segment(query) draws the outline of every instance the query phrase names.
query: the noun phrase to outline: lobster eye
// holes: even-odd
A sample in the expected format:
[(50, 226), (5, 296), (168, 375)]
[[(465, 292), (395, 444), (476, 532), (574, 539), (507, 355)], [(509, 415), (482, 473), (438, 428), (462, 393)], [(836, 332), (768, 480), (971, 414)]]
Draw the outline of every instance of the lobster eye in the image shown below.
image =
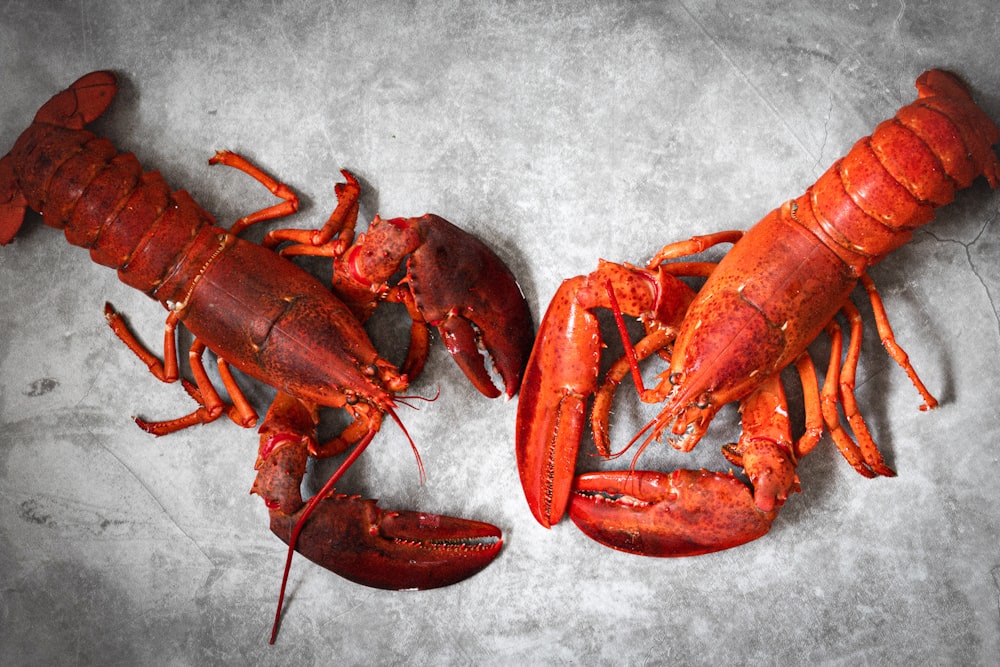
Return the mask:
[(711, 404), (711, 396), (710, 392), (706, 391), (699, 395), (695, 403), (696, 407), (700, 409), (707, 409)]
[(359, 400), (357, 394), (354, 392), (345, 392), (344, 398), (346, 405), (356, 405)]
[(672, 386), (676, 386), (683, 382), (683, 372), (676, 372), (669, 375), (669, 381)]

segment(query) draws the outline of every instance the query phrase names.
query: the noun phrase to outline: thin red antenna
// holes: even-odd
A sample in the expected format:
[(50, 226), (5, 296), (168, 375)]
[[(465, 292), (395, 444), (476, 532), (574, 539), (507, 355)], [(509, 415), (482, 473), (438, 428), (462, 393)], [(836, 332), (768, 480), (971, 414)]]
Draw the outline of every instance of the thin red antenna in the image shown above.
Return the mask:
[(609, 278), (606, 282), (606, 289), (609, 296), (611, 308), (620, 336), (624, 349), (625, 356), (628, 361), (637, 391), (641, 396), (645, 391), (644, 384), (642, 379), (634, 346), (630, 339), (619, 303), (615, 294), (611, 280)]
[(329, 495), (336, 483), (361, 455), (373, 439), (377, 431), (370, 430), (318, 492), (309, 500), (293, 528), (288, 543), (288, 549), (272, 631), (269, 643), (274, 645), (278, 631), (285, 594), (295, 547), (301, 530), (319, 503)]
[(423, 485), (426, 481), (426, 476), (424, 467), (418, 450), (415, 443), (402, 422), (396, 413), (391, 407), (387, 406), (385, 410), (399, 427), (409, 442), (412, 450), (415, 456), (418, 468), (420, 484)]
[[(274, 645), (279, 628), (282, 609), (295, 548), (299, 536), (303, 527), (320, 502), (332, 492), (336, 483), (356, 461), (374, 438), (378, 429), (372, 429), (360, 440), (353, 450), (317, 493), (309, 500), (293, 528), (288, 544), (288, 549), (271, 636), (269, 643)], [(426, 479), (425, 469), (415, 443), (402, 422), (390, 404), (382, 407), (401, 429), (409, 442), (416, 458), (421, 484), (425, 483)]]

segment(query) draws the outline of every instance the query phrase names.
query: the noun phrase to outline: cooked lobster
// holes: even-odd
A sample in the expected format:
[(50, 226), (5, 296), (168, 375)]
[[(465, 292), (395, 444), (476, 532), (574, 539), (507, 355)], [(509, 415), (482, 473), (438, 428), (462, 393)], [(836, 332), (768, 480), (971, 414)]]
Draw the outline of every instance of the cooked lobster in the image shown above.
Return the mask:
[[(564, 281), (545, 314), (525, 375), (518, 407), (516, 437), (518, 465), (527, 501), (537, 520), (547, 527), (559, 521), (569, 504), (572, 519), (594, 538), (620, 550), (659, 556), (693, 555), (733, 547), (763, 535), (788, 494), (798, 490), (795, 464), (827, 429), (845, 458), (864, 476), (893, 475), (868, 431), (854, 397), (854, 374), (860, 350), (861, 318), (848, 297), (860, 281), (869, 295), (884, 346), (911, 378), (929, 410), (937, 404), (895, 341), (878, 293), (866, 271), (901, 245), (942, 206), (982, 174), (994, 188), (1000, 181), (1000, 164), (992, 149), (1000, 131), (973, 101), (968, 89), (952, 74), (933, 69), (917, 78), (918, 98), (861, 140), (799, 197), (776, 208), (748, 231), (722, 233), (666, 246), (643, 268), (603, 263), (592, 275)], [(745, 468), (753, 492), (733, 476), (702, 471), (592, 473), (573, 480), (586, 403), (594, 396), (594, 440), (606, 453), (608, 407), (615, 385), (631, 370), (643, 401), (666, 403), (636, 437), (641, 449), (664, 436), (678, 450), (690, 452), (722, 405), (740, 400), (745, 432), (739, 444), (722, 450), (732, 463)], [(636, 347), (636, 356), (616, 363), (600, 391), (597, 382), (601, 338), (593, 311), (600, 307), (642, 318), (647, 335)], [(794, 362), (804, 382), (807, 429), (797, 443), (790, 440), (779, 373)], [(830, 364), (821, 393), (806, 348), (825, 329), (833, 340)], [(668, 262), (725, 242), (736, 242), (717, 267), (688, 262)], [(668, 362), (655, 387), (644, 388), (637, 361), (658, 351)], [(844, 361), (842, 333), (833, 316), (842, 311), (850, 324), (850, 341)], [(695, 296), (675, 275), (709, 276)], [(856, 443), (840, 424), (837, 405), (841, 404)]]
[[(163, 361), (137, 341), (110, 305), (104, 311), (113, 331), (166, 383), (179, 379), (175, 329), (182, 323), (194, 337), (189, 354), (194, 381), (182, 384), (198, 405), (190, 414), (169, 421), (136, 421), (144, 430), (159, 435), (226, 416), (243, 427), (255, 426), (258, 417), (233, 378), (230, 366), (279, 390), (263, 426), (255, 492), (264, 497), (271, 514), (271, 530), (318, 564), (365, 585), (395, 589), (430, 588), (458, 582), (485, 567), (501, 549), (500, 531), (490, 524), (414, 512), (386, 512), (369, 500), (332, 493), (332, 485), (373, 439), (385, 414), (400, 424), (394, 399), (421, 369), (427, 350), (427, 325), (438, 325), (454, 357), (483, 394), (498, 396), (480, 350), (490, 353), (508, 398), (516, 393), (532, 339), (530, 313), (513, 276), (499, 258), (481, 242), (438, 217), (376, 221), (369, 235), (354, 239), (358, 185), (352, 177), (337, 187), (339, 204), (327, 227), (341, 234), (325, 251), (336, 259), (337, 284), (365, 285), (367, 303), (347, 289), (347, 303), (307, 272), (275, 251), (237, 237), (246, 226), (296, 212), (299, 202), (291, 190), (234, 153), (218, 153), (210, 162), (232, 165), (257, 179), (283, 201), (223, 228), (184, 191), (172, 191), (158, 172), (144, 172), (135, 157), (83, 128), (107, 110), (118, 88), (114, 73), (99, 71), (86, 75), (47, 102), (0, 163), (0, 245), (9, 243), (22, 225), (27, 207), (40, 212), (46, 225), (63, 229), (70, 243), (89, 249), (93, 261), (116, 269), (120, 280), (162, 303), (167, 310)], [(381, 299), (404, 302), (415, 322), (405, 369), (400, 370), (377, 352), (361, 324)], [(307, 456), (331, 456), (354, 445), (355, 449), (324, 489), (305, 505), (299, 493)], [(340, 435), (324, 445), (316, 442), (315, 423), (319, 407), (343, 408), (353, 420)], [(206, 372), (202, 358), (206, 348), (218, 357), (218, 371), (231, 402), (225, 403)], [(386, 282), (408, 258), (405, 283)]]

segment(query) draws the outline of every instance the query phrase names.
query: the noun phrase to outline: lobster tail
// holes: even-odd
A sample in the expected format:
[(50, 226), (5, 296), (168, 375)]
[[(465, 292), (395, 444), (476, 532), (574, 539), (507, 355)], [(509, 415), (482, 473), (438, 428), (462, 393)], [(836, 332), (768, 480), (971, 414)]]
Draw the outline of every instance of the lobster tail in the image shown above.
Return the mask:
[[(977, 175), (982, 174), (994, 189), (1000, 184), (1000, 163), (991, 147), (1000, 140), (1000, 130), (984, 112), (975, 104), (967, 87), (953, 74), (940, 70), (928, 70), (916, 80), (919, 98), (911, 107), (923, 105), (947, 117), (959, 134), (967, 153), (951, 155), (931, 144), (933, 137), (922, 134), (920, 126), (911, 126), (912, 130), (921, 136), (942, 160), (946, 167), (960, 163), (964, 157), (966, 165), (972, 168), (972, 177), (965, 181), (959, 180), (951, 170), (948, 175), (956, 180), (959, 188), (967, 187)], [(904, 107), (900, 113), (910, 108)], [(898, 113), (896, 118), (902, 120)]]
[(834, 164), (803, 197), (794, 203), (791, 214), (796, 221), (813, 231), (821, 241), (859, 274), (910, 239), (912, 230), (933, 220), (935, 209), (951, 202), (956, 191), (970, 186), (977, 176), (983, 175), (994, 188), (1000, 183), (1000, 164), (991, 146), (1000, 138), (1000, 130), (974, 102), (967, 88), (952, 74), (939, 70), (930, 70), (917, 78), (918, 100), (900, 109), (894, 117), (879, 124), (871, 136), (860, 139), (845, 157)]
[[(26, 206), (42, 211), (40, 197), (29, 194), (39, 191), (38, 184), (29, 182), (40, 180), (42, 188), (48, 183), (59, 165), (79, 150), (80, 145), (70, 141), (61, 143), (57, 136), (40, 136), (29, 128), (8, 155), (0, 159), (0, 245), (5, 245), (12, 241), (22, 225)], [(66, 89), (54, 96), (37, 111), (32, 128), (37, 125), (52, 126), (69, 130), (81, 130), (105, 111), (117, 93), (117, 80), (112, 72), (98, 71), (83, 76)], [(46, 169), (39, 168), (27, 173), (19, 173), (16, 165), (23, 164), (20, 154), (25, 143), (34, 146), (38, 144), (67, 151), (58, 162), (49, 163)], [(63, 184), (77, 186), (77, 197), (87, 182), (68, 178)], [(81, 135), (81, 143), (93, 135)], [(117, 152), (111, 147), (111, 156)]]
[[(64, 230), (70, 244), (89, 249), (93, 262), (118, 269), (121, 281), (156, 298), (156, 291), (167, 275), (176, 275), (177, 260), (206, 227), (213, 225), (215, 220), (184, 191), (173, 192), (158, 172), (145, 173), (133, 153), (119, 153), (111, 142), (83, 129), (107, 109), (117, 90), (117, 80), (112, 72), (100, 71), (86, 75), (45, 103), (36, 114), (35, 121), (18, 139), (11, 151), (0, 163), (0, 242), (7, 243), (21, 226), (26, 205), (41, 213), (46, 225)], [(216, 244), (210, 237), (206, 242), (213, 251)]]
[(116, 76), (111, 71), (95, 71), (81, 77), (67, 88), (54, 96), (39, 109), (34, 119), (35, 123), (49, 124), (70, 129), (79, 130), (99, 117), (109, 106), (117, 93), (118, 85)]

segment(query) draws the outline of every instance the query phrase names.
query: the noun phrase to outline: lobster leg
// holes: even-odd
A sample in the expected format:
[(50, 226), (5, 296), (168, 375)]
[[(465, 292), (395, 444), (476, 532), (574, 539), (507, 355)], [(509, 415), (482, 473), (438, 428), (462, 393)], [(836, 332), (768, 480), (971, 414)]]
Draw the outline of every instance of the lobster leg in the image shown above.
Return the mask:
[[(831, 341), (830, 359), (824, 384), (821, 393), (821, 403), (824, 422), (835, 444), (843, 457), (858, 473), (867, 478), (874, 478), (876, 474), (866, 461), (864, 452), (841, 425), (837, 406), (840, 399), (841, 378), (843, 374), (843, 335), (836, 323), (831, 322), (825, 330)], [(849, 383), (854, 383), (852, 378)]]
[[(248, 428), (256, 424), (257, 415), (243, 394), (231, 373), (227, 363), (221, 358), (217, 359), (220, 376), (233, 404), (225, 404), (205, 371), (203, 360), (205, 345), (195, 338), (189, 351), (189, 362), (198, 387), (196, 391), (184, 387), (201, 407), (187, 415), (172, 420), (151, 422), (136, 417), (136, 424), (146, 432), (159, 436), (178, 431), (194, 425), (209, 423), (226, 413), (236, 425)], [(178, 379), (178, 362), (176, 346), (176, 325), (179, 320), (175, 312), (171, 312), (166, 321), (164, 339), (164, 357), (162, 361), (139, 341), (127, 326), (122, 316), (106, 303), (104, 316), (115, 335), (146, 364), (152, 374), (161, 381), (171, 383)]]
[(885, 462), (859, 410), (855, 395), (855, 382), (857, 366), (860, 356), (863, 325), (860, 313), (853, 303), (847, 302), (841, 310), (850, 323), (850, 341), (844, 363), (838, 378), (840, 401), (867, 467), (876, 475), (891, 477), (897, 475)]
[[(854, 305), (849, 302), (840, 310), (850, 325), (850, 342), (842, 367), (840, 361), (842, 345), (842, 335), (839, 328), (832, 321), (826, 330), (832, 341), (831, 360), (823, 395), (825, 421), (842, 455), (861, 474), (867, 477), (878, 475), (895, 476), (895, 472), (887, 466), (872, 437), (857, 404), (854, 391), (856, 370), (860, 354), (862, 331), (862, 322), (860, 314)], [(863, 275), (861, 281), (868, 294), (875, 316), (876, 325), (886, 351), (906, 373), (924, 400), (921, 410), (927, 410), (937, 406), (937, 400), (927, 389), (910, 363), (907, 354), (897, 343), (888, 320), (884, 305), (874, 283), (869, 276)], [(841, 427), (836, 412), (838, 389), (833, 386), (835, 378), (839, 385), (839, 400), (857, 441), (857, 446)]]
[[(315, 450), (316, 409), (297, 399), (279, 392), (262, 425), (257, 477), (251, 492), (261, 495), (270, 512), (272, 531), (290, 546), (281, 595), (282, 600), (293, 548), (314, 562), (349, 580), (368, 586), (393, 590), (434, 588), (453, 584), (477, 573), (497, 556), (502, 546), (500, 531), (491, 524), (419, 512), (382, 510), (374, 500), (334, 493), (333, 486), (364, 450), (377, 430), (377, 425), (368, 429), (349, 456), (319, 492), (305, 504), (299, 491), (310, 452)], [(276, 632), (281, 606), (280, 600), (275, 625)]]
[[(353, 241), (359, 208), (360, 185), (355, 177), (348, 171), (340, 170), (345, 181), (336, 183), (334, 187), (338, 205), (320, 230), (283, 229), (273, 230), (268, 233), (263, 243), (266, 247), (274, 249), (284, 242), (292, 243), (279, 249), (280, 254), (287, 256), (297, 255), (339, 257)], [(335, 234), (338, 238), (336, 242), (331, 242)]]
[(241, 155), (230, 151), (218, 151), (209, 161), (209, 165), (222, 164), (234, 168), (247, 174), (263, 185), (272, 194), (282, 200), (280, 203), (270, 206), (240, 218), (231, 225), (228, 231), (234, 235), (238, 235), (249, 226), (261, 222), (268, 221), (294, 214), (299, 210), (299, 201), (297, 196), (291, 188), (273, 178)]
[(877, 329), (884, 347), (890, 356), (904, 371), (920, 394), (924, 401), (921, 410), (929, 410), (937, 407), (938, 401), (929, 391), (912, 366), (906, 353), (898, 344), (893, 333), (884, 304), (874, 282), (868, 274), (862, 274), (861, 282), (867, 293), (873, 310)]

